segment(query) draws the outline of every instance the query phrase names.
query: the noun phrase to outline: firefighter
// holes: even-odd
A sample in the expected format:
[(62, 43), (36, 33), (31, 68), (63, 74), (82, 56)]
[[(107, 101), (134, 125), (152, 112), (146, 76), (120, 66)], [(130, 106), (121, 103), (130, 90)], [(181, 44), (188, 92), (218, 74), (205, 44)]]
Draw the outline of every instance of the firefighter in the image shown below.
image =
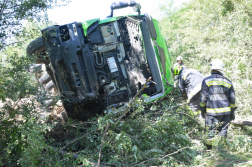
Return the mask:
[(208, 149), (212, 149), (212, 144), (211, 139), (215, 136), (215, 132), (224, 137), (228, 137), (227, 136), (228, 125), (230, 121), (235, 119), (235, 115), (234, 112), (237, 108), (235, 104), (235, 94), (232, 82), (222, 75), (224, 75), (223, 69), (224, 65), (221, 59), (214, 59), (211, 64), (211, 76), (204, 79), (202, 83), (202, 87), (200, 95), (200, 100), (201, 114), (204, 119), (205, 117), (205, 132), (208, 127), (209, 139), (204, 142)]
[(187, 98), (187, 102), (189, 103), (189, 107), (194, 111), (194, 115), (200, 115), (200, 108), (199, 104), (200, 100), (200, 94), (201, 86), (203, 78), (204, 78), (202, 74), (196, 70), (192, 69), (188, 69), (185, 67), (180, 66), (176, 66), (173, 71), (174, 75), (178, 75), (178, 86), (183, 96), (183, 97)]
[[(179, 66), (180, 69), (181, 67), (185, 68), (185, 65), (184, 65), (182, 56), (178, 56), (177, 58), (177, 62), (174, 64), (174, 68), (177, 66)], [(174, 83), (174, 87), (177, 87), (178, 79), (178, 75), (176, 78), (175, 76)]]
[(185, 65), (184, 65), (182, 56), (178, 56), (177, 59), (177, 61), (174, 65), (174, 69), (176, 66), (180, 66), (185, 67)]

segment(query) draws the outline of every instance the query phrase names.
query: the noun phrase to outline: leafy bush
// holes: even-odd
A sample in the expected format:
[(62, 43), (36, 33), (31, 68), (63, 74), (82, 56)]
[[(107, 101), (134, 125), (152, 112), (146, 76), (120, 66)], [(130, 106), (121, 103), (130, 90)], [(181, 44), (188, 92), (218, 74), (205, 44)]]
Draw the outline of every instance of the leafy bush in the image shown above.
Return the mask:
[(230, 150), (235, 151), (241, 153), (251, 153), (252, 151), (252, 140), (250, 136), (242, 135), (237, 136), (239, 135), (235, 136), (234, 137), (232, 141), (227, 141), (227, 146), (228, 146)]
[[(16, 42), (15, 44), (8, 47), (1, 51), (0, 76), (0, 97), (1, 101), (0, 116), (0, 131), (1, 135), (0, 142), (0, 166), (58, 166), (66, 163), (60, 161), (61, 156), (58, 151), (53, 149), (46, 143), (45, 134), (48, 130), (53, 128), (49, 125), (41, 125), (38, 120), (40, 116), (38, 112), (44, 108), (38, 108), (37, 103), (38, 86), (38, 85), (33, 74), (26, 71), (26, 70), (34, 61), (32, 57), (27, 57), (25, 51), (27, 44), (31, 39), (26, 39), (30, 36), (25, 37), (25, 35), (21, 35), (17, 38), (15, 38)], [(39, 35), (38, 27), (34, 26), (36, 23), (30, 23), (22, 31), (28, 34), (32, 31), (34, 36)], [(59, 162), (55, 162), (56, 159), (59, 159)], [(20, 42), (25, 41), (27, 42)]]

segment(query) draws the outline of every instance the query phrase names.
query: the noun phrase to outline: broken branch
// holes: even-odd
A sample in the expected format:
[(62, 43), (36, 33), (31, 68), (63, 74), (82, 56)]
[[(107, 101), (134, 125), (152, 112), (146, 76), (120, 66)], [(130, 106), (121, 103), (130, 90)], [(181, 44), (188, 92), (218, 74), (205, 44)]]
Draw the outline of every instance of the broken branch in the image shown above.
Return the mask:
[(107, 125), (103, 135), (103, 137), (101, 141), (101, 144), (99, 152), (99, 157), (97, 165), (99, 167), (100, 165), (101, 149), (102, 151), (103, 142), (107, 131), (110, 125), (110, 121), (108, 124), (109, 125)]
[(243, 120), (234, 120), (230, 122), (233, 124), (239, 125), (243, 125), (252, 126), (252, 122), (251, 121)]
[(87, 133), (84, 135), (71, 141), (67, 144), (61, 149), (59, 150), (61, 151), (65, 149), (73, 144), (78, 141), (84, 138), (88, 135), (99, 130), (100, 129), (97, 129), (92, 131), (88, 133)]
[(138, 92), (133, 98), (130, 102), (125, 112), (118, 118), (116, 123), (122, 118), (126, 115), (130, 108), (132, 104), (139, 95), (146, 87), (148, 82), (150, 82), (151, 78), (150, 76), (149, 78), (145, 83), (141, 89), (141, 90), (138, 91)]
[(176, 106), (170, 108), (166, 111), (171, 110), (175, 108), (177, 108), (181, 106), (189, 104), (187, 101), (186, 103), (182, 103)]
[(145, 161), (143, 161), (139, 164), (134, 165), (131, 167), (135, 166), (139, 166), (139, 165), (151, 160), (160, 160), (172, 155), (173, 155), (187, 148), (191, 148), (189, 147), (185, 147), (183, 148), (182, 148), (174, 152), (164, 156), (160, 158), (151, 158)]

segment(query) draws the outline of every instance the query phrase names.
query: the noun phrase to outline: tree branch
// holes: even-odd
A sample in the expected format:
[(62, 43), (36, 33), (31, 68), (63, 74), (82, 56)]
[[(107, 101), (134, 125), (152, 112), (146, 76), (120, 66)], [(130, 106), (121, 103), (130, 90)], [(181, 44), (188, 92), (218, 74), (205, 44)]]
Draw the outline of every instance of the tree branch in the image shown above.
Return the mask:
[(125, 112), (118, 118), (116, 123), (122, 119), (127, 113), (131, 107), (131, 106), (133, 102), (139, 95), (146, 87), (148, 82), (150, 82), (151, 78), (150, 76), (149, 78), (145, 83), (141, 89), (140, 91), (139, 89), (139, 91), (133, 98), (130, 102)]
[(78, 141), (84, 138), (88, 135), (99, 130), (100, 129), (95, 129), (97, 130), (94, 130), (90, 132), (89, 132), (82, 136), (73, 140), (68, 143), (62, 148), (59, 150), (61, 151), (65, 149), (73, 144)]
[[(156, 160), (160, 160), (172, 155), (173, 155), (187, 148), (192, 148), (190, 147), (185, 147), (183, 148), (182, 148), (178, 150), (177, 151), (164, 156), (161, 158), (151, 158), (145, 161), (142, 161), (140, 164), (142, 164), (148, 161)], [(132, 167), (140, 165), (138, 164), (134, 165)]]
[(179, 112), (177, 113), (186, 115), (197, 122), (200, 126), (201, 124), (202, 123), (198, 122), (198, 120), (197, 120), (188, 114), (187, 113)]
[(2, 3), (1, 7), (0, 11), (2, 12), (0, 14), (2, 15), (4, 8), (8, 2), (10, 0), (6, 0)]
[(239, 125), (243, 125), (252, 126), (252, 122), (247, 120), (234, 120), (230, 122), (233, 124)]
[(97, 164), (99, 164), (97, 166), (99, 167), (100, 165), (101, 149), (102, 151), (103, 142), (107, 131), (110, 125), (110, 122), (109, 122), (104, 132), (103, 137), (101, 141), (101, 144), (99, 152), (99, 156)]
[(5, 9), (7, 10), (21, 6), (23, 4), (16, 4), (12, 6), (8, 8)]
[(177, 108), (181, 106), (189, 104), (187, 101), (186, 103), (182, 103), (176, 106), (172, 107), (168, 109), (167, 110), (167, 111), (171, 110), (175, 108)]

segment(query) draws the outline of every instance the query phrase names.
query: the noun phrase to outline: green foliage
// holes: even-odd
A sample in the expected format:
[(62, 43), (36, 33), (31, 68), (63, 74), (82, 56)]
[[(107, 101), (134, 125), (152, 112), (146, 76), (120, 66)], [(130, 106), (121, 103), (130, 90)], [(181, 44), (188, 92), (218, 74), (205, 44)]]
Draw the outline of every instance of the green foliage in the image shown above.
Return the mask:
[(30, 57), (26, 56), (26, 48), (28, 44), (32, 39), (42, 35), (41, 34), (40, 29), (48, 26), (53, 23), (42, 24), (37, 22), (28, 22), (22, 30), (23, 34), (15, 38), (15, 43), (5, 48), (0, 54), (1, 62), (0, 67), (0, 84), (1, 82), (0, 91), (0, 97), (4, 102), (6, 98), (16, 101), (19, 100), (27, 95), (34, 94), (37, 90), (37, 85), (34, 79), (34, 74), (30, 73), (26, 71), (30, 66), (31, 64), (35, 62), (35, 57)]
[(221, 5), (225, 8), (223, 8), (221, 13), (224, 17), (227, 13), (228, 12), (233, 12), (234, 8), (234, 5), (232, 1), (230, 0), (225, 0), (224, 3), (223, 1)]
[(228, 146), (230, 150), (235, 151), (241, 153), (251, 153), (252, 151), (252, 142), (251, 137), (250, 137), (246, 135), (236, 135), (238, 136), (234, 136), (233, 141), (229, 142), (228, 140), (227, 142), (227, 146)]
[(15, 101), (19, 100), (23, 98), (27, 95), (32, 94), (37, 90), (37, 88), (34, 83), (34, 80), (32, 83), (32, 75), (28, 73), (25, 71), (25, 67), (28, 67), (31, 63), (30, 59), (24, 58), (26, 57), (9, 56), (7, 61), (5, 62), (13, 65), (10, 67), (2, 68), (1, 71), (3, 77), (2, 78), (2, 82), (4, 82), (4, 86), (5, 88), (2, 92), (1, 96), (4, 97), (4, 96)]
[[(57, 0), (33, 0), (29, 1), (25, 0), (1, 0), (0, 9), (0, 39), (1, 43), (0, 45), (0, 49), (4, 49), (2, 48), (10, 43), (6, 41), (8, 37), (10, 41), (10, 37), (14, 38), (17, 36), (22, 35), (22, 21), (26, 20), (33, 21), (31, 20), (36, 20), (40, 22), (43, 21), (47, 21), (47, 9), (52, 8), (56, 6), (60, 6), (57, 4), (59, 4)], [(69, 1), (65, 0), (61, 0), (61, 5), (65, 5)]]
[[(88, 135), (82, 140), (73, 144), (73, 145), (66, 150), (81, 153), (81, 157), (76, 162), (86, 163), (86, 160), (97, 162), (98, 160), (102, 137), (106, 126), (109, 122), (110, 124), (109, 128), (104, 139), (101, 154), (101, 161), (105, 166), (106, 164), (120, 166), (137, 166), (142, 165), (146, 166), (157, 165), (168, 165), (181, 164), (176, 161), (177, 160), (181, 161), (186, 164), (189, 164), (192, 157), (196, 155), (196, 152), (190, 149), (192, 145), (187, 133), (193, 129), (196, 123), (191, 121), (190, 114), (182, 109), (181, 114), (171, 110), (166, 111), (168, 106), (172, 104), (169, 98), (169, 101), (156, 102), (150, 109), (139, 101), (132, 106), (139, 106), (138, 108), (131, 111), (132, 112), (120, 121), (114, 121), (119, 116), (107, 113), (105, 116), (100, 116), (98, 120), (91, 121), (92, 126), (88, 128), (86, 132)], [(73, 138), (77, 138), (84, 134), (71, 131), (77, 135)], [(186, 129), (182, 124), (190, 122), (190, 125)], [(96, 129), (100, 129), (90, 134), (88, 133), (93, 131)], [(68, 140), (73, 140), (70, 138), (65, 138)], [(181, 151), (175, 152), (180, 149), (183, 149)]]
[(25, 71), (34, 61), (33, 57), (26, 57), (26, 49), (27, 45), (34, 37), (41, 36), (40, 29), (52, 23), (44, 25), (38, 22), (26, 23), (26, 27), (22, 28), (23, 34), (15, 38), (15, 43), (4, 48), (1, 52), (0, 56), (1, 60), (0, 67), (0, 97), (1, 101), (0, 116), (0, 131), (1, 135), (0, 142), (0, 166), (64, 166), (64, 164), (73, 163), (74, 159), (68, 156), (63, 156), (64, 161), (68, 159), (68, 162), (60, 161), (62, 156), (58, 152), (58, 150), (52, 149), (45, 141), (45, 133), (53, 127), (39, 124), (38, 110), (42, 110), (37, 108), (38, 86), (33, 73)]
[(220, 137), (215, 137), (213, 141), (213, 145), (218, 148), (221, 148), (226, 147), (231, 151), (233, 151), (239, 153), (246, 153), (248, 154), (252, 152), (252, 141), (250, 136), (244, 135), (234, 135), (231, 140)]

